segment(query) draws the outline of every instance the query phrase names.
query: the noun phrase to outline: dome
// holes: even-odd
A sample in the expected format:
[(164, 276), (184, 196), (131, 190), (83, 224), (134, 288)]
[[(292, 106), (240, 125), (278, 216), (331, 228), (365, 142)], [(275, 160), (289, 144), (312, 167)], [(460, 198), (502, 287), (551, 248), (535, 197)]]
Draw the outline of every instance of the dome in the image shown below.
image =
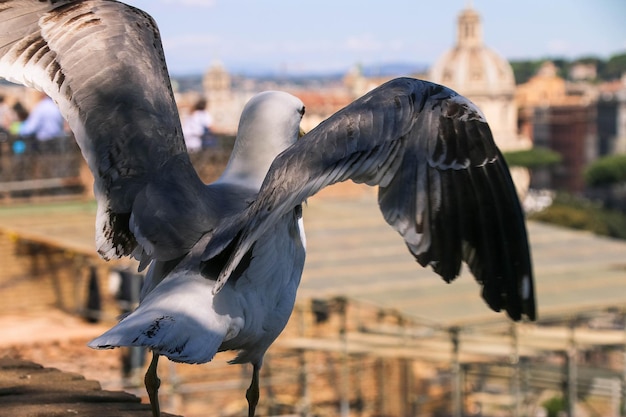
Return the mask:
[(529, 139), (519, 136), (517, 129), (517, 106), (515, 100), (515, 81), (513, 71), (508, 61), (486, 46), (483, 41), (481, 19), (479, 14), (470, 7), (460, 13), (457, 23), (457, 38), (456, 43), (452, 49), (446, 52), (442, 56), (430, 70), (429, 75), (430, 80), (448, 87), (465, 96), (477, 105), (483, 112), (491, 128), (495, 140), (499, 147), (504, 151), (524, 149), (531, 146)]
[(230, 90), (231, 85), (231, 81), (230, 76), (223, 65), (220, 61), (215, 61), (210, 67), (207, 71), (203, 79), (203, 87), (207, 92), (212, 93)]
[(482, 37), (482, 28), (479, 14), (471, 8), (462, 11), (458, 18), (457, 29), (457, 43), (452, 49), (443, 54), (430, 71), (429, 78), (433, 81), (447, 86), (466, 96), (472, 96), (495, 95), (514, 95), (515, 87), (514, 74), (509, 63), (497, 53), (484, 45)]
[(430, 79), (435, 82), (445, 85), (466, 96), (492, 94), (502, 94), (513, 95), (515, 90), (514, 76), (511, 68), (507, 61), (502, 58), (495, 52), (483, 46), (467, 48), (457, 46), (443, 55), (431, 70)]
[[(444, 85), (467, 97), (481, 109), (490, 126), (495, 142), (502, 151), (515, 151), (532, 147), (532, 141), (518, 133), (517, 120), (517, 105), (515, 101), (515, 81), (513, 71), (508, 61), (483, 43), (481, 17), (473, 8), (469, 7), (461, 12), (457, 21), (457, 38), (455, 46), (450, 50), (444, 53), (430, 70), (428, 77), (431, 81)], [(528, 170), (513, 166), (511, 173), (520, 197), (523, 198), (528, 188), (530, 180)]]

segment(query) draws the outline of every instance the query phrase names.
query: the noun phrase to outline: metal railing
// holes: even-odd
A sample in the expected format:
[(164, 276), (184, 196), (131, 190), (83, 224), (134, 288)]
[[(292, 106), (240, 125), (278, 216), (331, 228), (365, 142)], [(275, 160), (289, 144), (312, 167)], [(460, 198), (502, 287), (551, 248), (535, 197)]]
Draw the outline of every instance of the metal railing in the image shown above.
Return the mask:
[[(9, 202), (17, 199), (21, 200), (36, 197), (65, 197), (79, 194), (91, 187), (91, 178), (78, 146), (71, 135), (58, 138), (45, 142), (40, 142), (33, 138), (16, 136), (0, 129), (0, 202)], [(202, 179), (207, 182), (215, 180), (221, 173), (225, 166), (231, 151), (234, 137), (225, 135), (217, 135), (215, 146), (190, 154), (191, 160)]]
[(32, 137), (23, 137), (11, 135), (5, 131), (0, 131), (0, 196), (3, 200), (28, 198), (36, 196), (56, 196), (80, 193), (85, 188), (80, 178), (82, 159), (80, 151), (72, 136), (59, 137), (45, 142), (40, 142)]

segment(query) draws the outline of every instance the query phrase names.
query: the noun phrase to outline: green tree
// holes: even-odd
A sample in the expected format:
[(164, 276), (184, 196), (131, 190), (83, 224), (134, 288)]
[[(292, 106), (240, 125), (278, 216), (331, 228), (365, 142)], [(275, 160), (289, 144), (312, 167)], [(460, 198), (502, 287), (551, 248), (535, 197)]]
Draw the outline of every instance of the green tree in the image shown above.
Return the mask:
[(516, 60), (510, 61), (514, 74), (516, 84), (523, 84), (536, 74), (542, 63), (548, 61), (552, 61), (558, 69), (558, 75), (567, 79), (569, 70), (574, 63), (592, 63), (596, 65), (597, 69), (597, 79), (600, 81), (608, 81), (618, 79), (626, 72), (626, 53), (621, 53), (612, 56), (607, 60), (594, 56), (585, 56), (572, 60), (559, 57), (548, 57), (536, 60)]
[(564, 398), (559, 396), (560, 397), (553, 397), (543, 402), (542, 405), (546, 410), (548, 417), (557, 417), (560, 412), (566, 411), (566, 402)]
[(559, 164), (562, 160), (562, 156), (558, 153), (542, 147), (534, 147), (530, 149), (510, 152), (504, 152), (503, 154), (509, 166), (513, 166), (524, 167), (532, 170), (533, 169), (548, 167)]
[(600, 76), (601, 79), (606, 80), (610, 80), (619, 79), (626, 70), (626, 52), (621, 54), (611, 56), (602, 69)]
[(557, 195), (551, 206), (537, 213), (531, 214), (528, 218), (538, 221), (554, 224), (573, 229), (590, 231), (597, 234), (622, 239), (626, 239), (626, 215), (620, 211), (612, 210), (608, 210), (602, 207), (602, 204), (571, 195), (562, 193)]
[(535, 75), (540, 66), (543, 61), (531, 60), (523, 60), (519, 61), (510, 61), (514, 74), (516, 84), (521, 84), (526, 83), (529, 79)]
[(584, 176), (586, 184), (591, 187), (608, 186), (626, 182), (626, 154), (617, 154), (599, 158), (588, 166), (585, 171)]

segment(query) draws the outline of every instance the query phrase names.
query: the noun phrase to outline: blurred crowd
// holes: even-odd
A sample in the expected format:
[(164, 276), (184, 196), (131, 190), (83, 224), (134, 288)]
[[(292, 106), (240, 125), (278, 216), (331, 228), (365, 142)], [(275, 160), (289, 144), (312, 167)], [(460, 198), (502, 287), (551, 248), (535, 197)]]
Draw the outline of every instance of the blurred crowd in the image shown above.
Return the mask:
[(11, 181), (44, 178), (65, 177), (74, 175), (75, 167), (70, 165), (63, 159), (59, 159), (59, 156), (75, 158), (68, 154), (74, 154), (77, 149), (72, 136), (56, 104), (44, 94), (40, 94), (37, 98), (37, 103), (29, 110), (19, 101), (15, 101), (12, 105), (8, 104), (4, 96), (0, 96), (0, 181)]
[[(12, 153), (17, 155), (27, 153), (58, 153), (64, 150), (64, 143), (72, 136), (56, 104), (46, 95), (40, 94), (38, 102), (29, 113), (21, 102), (17, 101), (11, 106), (5, 101), (5, 97), (0, 94), (0, 141), (9, 142)], [(216, 146), (217, 140), (212, 130), (213, 119), (207, 109), (207, 100), (201, 97), (194, 104), (190, 110), (182, 115), (183, 133), (188, 151), (193, 152)]]
[(64, 120), (56, 104), (46, 95), (40, 94), (37, 103), (30, 112), (17, 100), (11, 107), (6, 103), (4, 97), (0, 95), (0, 131), (4, 136), (4, 140), (10, 142), (10, 149), (14, 154), (33, 153), (57, 153), (63, 150), (63, 144), (70, 136)]
[[(28, 107), (14, 97), (9, 98), (0, 94), (0, 183), (36, 179), (78, 177), (81, 158), (80, 152), (71, 132), (60, 111), (51, 98), (40, 92), (33, 100), (29, 100)], [(207, 99), (200, 97), (190, 106), (181, 109), (181, 115), (184, 139), (188, 150), (195, 159), (205, 154), (199, 151), (208, 149), (217, 150), (220, 144), (217, 135), (212, 131), (213, 119), (207, 108)]]

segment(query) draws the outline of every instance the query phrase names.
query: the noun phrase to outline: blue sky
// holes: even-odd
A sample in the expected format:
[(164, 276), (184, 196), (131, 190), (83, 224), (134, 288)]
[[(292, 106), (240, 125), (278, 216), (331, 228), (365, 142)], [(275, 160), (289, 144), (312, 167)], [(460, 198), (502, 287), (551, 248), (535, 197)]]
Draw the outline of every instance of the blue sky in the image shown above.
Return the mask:
[[(271, 70), (292, 73), (318, 72), (344, 70), (358, 63), (366, 65), (393, 62), (431, 64), (447, 49), (454, 45), (457, 14), (471, 2), (467, 0), (387, 0), (381, 1), (343, 0), (288, 1), (272, 0), (125, 0), (129, 4), (147, 11), (156, 19), (160, 29), (170, 72), (176, 75), (203, 72), (212, 62), (219, 60), (231, 71)], [(626, 51), (626, 0), (473, 0), (472, 5), (482, 16), (485, 43), (508, 59), (555, 57), (574, 58), (591, 55), (607, 58), (611, 55)]]

